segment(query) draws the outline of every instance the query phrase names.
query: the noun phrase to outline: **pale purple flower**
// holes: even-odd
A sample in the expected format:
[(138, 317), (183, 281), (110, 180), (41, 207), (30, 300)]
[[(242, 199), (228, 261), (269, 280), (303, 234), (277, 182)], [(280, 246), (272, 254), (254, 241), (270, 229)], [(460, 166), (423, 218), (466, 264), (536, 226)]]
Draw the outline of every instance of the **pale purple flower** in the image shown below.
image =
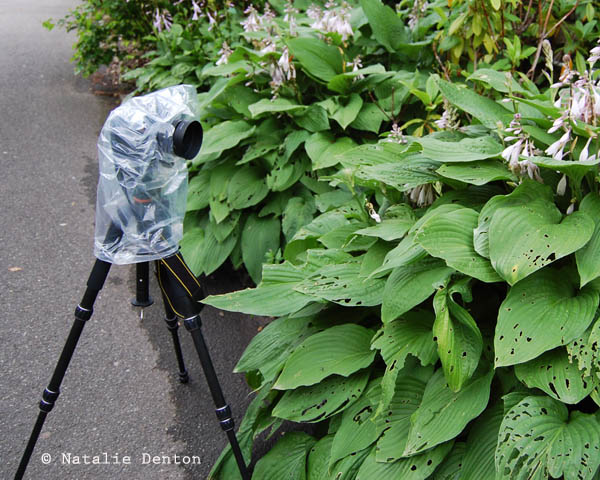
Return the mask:
[(570, 215), (574, 212), (575, 204), (573, 203), (571, 203), (568, 208), (566, 212), (566, 215)]
[(593, 66), (600, 58), (600, 45), (598, 45), (590, 50), (590, 57), (586, 60)]
[(292, 80), (296, 78), (296, 73), (295, 68), (293, 64), (290, 60), (288, 47), (285, 47), (277, 64), (285, 76), (288, 81)]
[(172, 25), (172, 18), (170, 12), (165, 9), (161, 13), (157, 7), (155, 11), (153, 25), (157, 29), (159, 33), (163, 31), (163, 28), (169, 31)]
[(404, 136), (401, 129), (398, 126), (396, 122), (394, 122), (392, 126), (392, 130), (390, 131), (386, 140), (384, 141), (395, 143), (403, 144), (407, 143), (407, 141)]
[(307, 11), (307, 15), (314, 20), (311, 27), (326, 33), (330, 32), (337, 33), (341, 36), (344, 42), (349, 36), (353, 36), (352, 28), (349, 22), (350, 16), (350, 8), (346, 2), (340, 8), (336, 8), (336, 2), (329, 2), (325, 4), (326, 10), (322, 11), (317, 7), (311, 6)]
[(192, 4), (193, 12), (192, 20), (194, 21), (198, 20), (201, 16), (202, 12), (201, 8), (195, 0), (192, 0)]
[(557, 188), (557, 195), (562, 196), (565, 194), (567, 185), (567, 178), (566, 174), (563, 174), (563, 175), (558, 183)]
[[(460, 122), (457, 110), (446, 100), (444, 100), (444, 111), (440, 119), (435, 121), (436, 126), (442, 130), (455, 130), (459, 128)], [(519, 137), (508, 137), (504, 140), (515, 139)]]
[(412, 189), (409, 193), (409, 197), (410, 201), (418, 207), (425, 207), (431, 205), (435, 200), (435, 192), (432, 184), (424, 184), (416, 187)]
[(233, 52), (227, 43), (228, 42), (222, 42), (222, 47), (218, 53), (222, 56), (217, 60), (216, 65), (219, 65), (228, 63), (229, 56), (233, 53)]
[(253, 5), (250, 5), (244, 12), (247, 16), (244, 21), (240, 22), (245, 32), (255, 32), (261, 30), (261, 20), (256, 10)]
[(563, 155), (564, 148), (570, 140), (571, 134), (571, 130), (569, 127), (561, 137), (561, 138), (549, 146), (545, 151), (548, 155), (552, 156), (555, 160), (562, 160), (564, 153)]
[[(362, 59), (360, 55), (358, 55), (350, 62), (346, 62), (346, 67), (352, 68), (352, 72), (355, 72), (359, 70), (363, 67), (362, 63)], [(366, 78), (364, 76), (364, 75), (359, 73), (354, 77), (354, 81)]]
[(589, 160), (593, 160), (595, 159), (595, 155), (594, 155), (590, 157), (588, 151), (589, 153), (589, 146), (592, 140), (591, 136), (586, 143), (580, 154), (579, 159), (580, 162), (584, 162), (589, 159)]

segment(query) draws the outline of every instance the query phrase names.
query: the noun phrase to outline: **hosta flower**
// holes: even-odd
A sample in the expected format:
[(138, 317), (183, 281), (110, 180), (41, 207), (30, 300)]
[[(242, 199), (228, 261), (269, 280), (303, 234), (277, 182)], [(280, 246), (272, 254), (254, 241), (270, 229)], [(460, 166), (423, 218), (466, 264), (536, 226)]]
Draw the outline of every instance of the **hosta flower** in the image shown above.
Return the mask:
[(281, 70), (288, 81), (296, 78), (296, 73), (295, 68), (289, 57), (289, 48), (285, 47), (277, 64)]
[(153, 25), (159, 32), (163, 32), (163, 28), (168, 31), (169, 31), (172, 25), (172, 16), (168, 10), (164, 10), (161, 12), (157, 7), (155, 11)]
[(414, 30), (420, 18), (422, 18), (427, 9), (429, 5), (426, 0), (414, 0), (413, 6), (408, 16), (408, 25), (411, 30)]
[(311, 6), (307, 11), (307, 15), (314, 20), (311, 27), (326, 33), (329, 32), (338, 33), (344, 42), (349, 36), (353, 36), (352, 28), (349, 22), (350, 16), (350, 7), (345, 1), (340, 8), (336, 8), (336, 2), (328, 2), (325, 6), (326, 10), (323, 11), (317, 7)]
[(561, 137), (561, 138), (549, 146), (545, 151), (549, 155), (558, 160), (563, 160), (563, 155), (564, 148), (570, 140), (571, 134), (571, 129), (567, 129), (567, 130)]
[(562, 196), (565, 194), (567, 185), (567, 179), (566, 174), (563, 174), (563, 175), (558, 183), (557, 188), (557, 195)]
[(432, 184), (424, 184), (416, 187), (412, 189), (409, 193), (409, 197), (410, 201), (418, 207), (425, 207), (431, 205), (435, 200), (435, 191)]
[(505, 141), (514, 141), (514, 143), (506, 146), (501, 155), (506, 161), (510, 170), (517, 175), (521, 177), (529, 176), (528, 177), (541, 183), (544, 183), (539, 172), (539, 167), (528, 158), (534, 156), (539, 152), (527, 134), (523, 132), (520, 114), (515, 114), (509, 126), (505, 131), (513, 134), (504, 138)]
[(209, 21), (209, 24), (208, 31), (211, 31), (217, 23), (216, 17), (215, 19), (216, 13), (215, 16), (211, 15), (211, 11), (207, 11), (206, 14)]
[(193, 12), (192, 20), (195, 21), (202, 17), (202, 12), (201, 8), (195, 0), (192, 0), (192, 4)]
[(590, 50), (590, 56), (587, 60), (590, 64), (592, 67), (600, 58), (600, 45), (598, 45)]
[[(360, 55), (358, 55), (350, 62), (346, 62), (346, 67), (351, 68), (352, 68), (352, 72), (356, 72), (357, 71), (363, 67), (362, 63), (362, 59)], [(360, 74), (357, 74), (354, 78), (354, 80), (365, 79), (364, 75)]]
[(243, 12), (247, 15), (245, 20), (239, 23), (242, 25), (245, 32), (255, 32), (261, 30), (261, 20), (256, 9), (251, 5)]
[(226, 64), (228, 61), (229, 56), (233, 53), (233, 52), (227, 43), (228, 42), (223, 42), (222, 47), (218, 53), (220, 54), (220, 58), (217, 60), (216, 65)]
[(392, 130), (390, 131), (386, 140), (386, 141), (391, 142), (402, 144), (408, 143), (404, 136), (401, 129), (398, 126), (396, 122), (394, 122), (392, 126)]
[(440, 119), (435, 121), (436, 126), (442, 130), (455, 130), (459, 128), (460, 122), (457, 110), (446, 100), (444, 100), (444, 111)]
[(285, 14), (283, 20), (289, 24), (289, 29), (291, 37), (296, 35), (296, 16), (300, 11), (294, 7), (292, 1), (287, 1), (284, 11)]

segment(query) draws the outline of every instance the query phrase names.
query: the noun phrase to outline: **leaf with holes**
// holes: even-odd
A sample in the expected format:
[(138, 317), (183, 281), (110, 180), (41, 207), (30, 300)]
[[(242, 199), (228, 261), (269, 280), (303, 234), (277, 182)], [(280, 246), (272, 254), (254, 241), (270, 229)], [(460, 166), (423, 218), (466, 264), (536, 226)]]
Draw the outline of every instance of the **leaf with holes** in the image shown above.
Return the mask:
[(300, 344), (289, 357), (284, 366), (283, 370), (274, 387), (276, 389), (284, 390), (291, 389), (306, 385), (312, 385), (333, 374), (347, 376), (370, 365), (374, 359), (375, 353), (370, 350), (370, 342), (374, 332), (352, 323), (332, 327), (313, 335)]
[(595, 376), (595, 381), (600, 380), (600, 319), (596, 319), (595, 323), (587, 330), (577, 337), (566, 346), (570, 362), (575, 363), (576, 361), (578, 367), (587, 377), (591, 376)]
[(495, 140), (491, 136), (487, 136), (474, 138), (466, 138), (459, 141), (443, 141), (432, 136), (427, 136), (416, 140), (423, 148), (423, 156), (443, 163), (466, 162), (471, 162), (495, 157), (499, 157), (503, 149), (502, 145)]
[(319, 440), (311, 449), (307, 458), (307, 475), (306, 480), (321, 480), (329, 478), (329, 462), (331, 447), (333, 440), (333, 435), (327, 435)]
[(440, 163), (425, 157), (416, 155), (411, 158), (395, 163), (387, 163), (369, 166), (361, 166), (355, 172), (355, 177), (358, 182), (369, 185), (374, 182), (378, 182), (403, 192), (407, 191), (420, 185), (437, 181), (439, 177), (436, 172), (440, 165)]
[(380, 404), (377, 411), (377, 415), (388, 406), (395, 392), (396, 380), (400, 372), (404, 368), (407, 357), (411, 355), (419, 359), (422, 366), (433, 365), (438, 359), (436, 344), (433, 340), (432, 329), (434, 321), (434, 317), (432, 313), (426, 310), (415, 310), (406, 313), (400, 318), (385, 325), (374, 337), (371, 348), (378, 349), (387, 366), (381, 382), (382, 391)]
[(369, 455), (362, 465), (356, 477), (356, 480), (390, 479), (415, 480), (423, 480), (428, 478), (449, 453), (453, 446), (453, 442), (447, 442), (421, 454), (408, 458), (403, 458), (391, 463), (384, 463), (378, 462), (374, 451)]
[(546, 268), (526, 278), (510, 289), (509, 293), (500, 307), (494, 340), (495, 360), (496, 367), (512, 365), (528, 361), (549, 350), (568, 343), (586, 330), (592, 321), (599, 301), (599, 292), (589, 285), (578, 291), (577, 275), (571, 270), (558, 270)]
[(433, 328), (433, 334), (437, 344), (437, 348), (446, 380), (451, 390), (458, 392), (474, 373), (479, 363), (483, 345), (482, 335), (477, 325), (469, 313), (452, 299), (452, 291), (446, 288), (438, 290), (434, 298), (433, 304), (436, 316)]
[(444, 177), (475, 185), (484, 185), (497, 180), (502, 180), (517, 181), (516, 177), (502, 162), (494, 160), (488, 160), (484, 161), (476, 161), (465, 164), (443, 164), (436, 172)]
[(381, 316), (383, 323), (391, 322), (430, 297), (438, 286), (443, 284), (446, 279), (453, 273), (454, 269), (447, 266), (443, 261), (433, 258), (425, 258), (425, 259), (395, 268), (387, 279), (384, 289)]
[(432, 256), (444, 259), (448, 265), (461, 272), (485, 282), (496, 282), (501, 280), (488, 260), (477, 253), (474, 248), (473, 241), (473, 231), (477, 224), (479, 215), (477, 211), (466, 208), (456, 210), (434, 216), (422, 225), (416, 234), (415, 241), (419, 244)]
[(594, 378), (585, 376), (584, 372), (580, 371), (575, 364), (570, 364), (567, 351), (561, 347), (550, 351), (530, 361), (515, 366), (515, 375), (530, 388), (538, 388), (557, 400), (569, 404), (576, 404), (589, 395), (595, 386)]
[(590, 192), (582, 201), (580, 205), (579, 210), (587, 214), (593, 219), (595, 226), (592, 236), (589, 242), (579, 250), (575, 254), (578, 269), (581, 280), (580, 281), (582, 287), (596, 278), (600, 277), (600, 255), (597, 253), (600, 252), (600, 196)]
[(331, 466), (340, 460), (367, 448), (377, 440), (377, 434), (376, 425), (373, 419), (374, 413), (380, 398), (381, 391), (379, 378), (369, 383), (365, 392), (358, 400), (342, 413), (340, 426), (335, 435), (331, 450), (331, 455), (330, 462)]
[(283, 317), (275, 320), (268, 325), (252, 339), (233, 371), (237, 373), (259, 370), (266, 381), (272, 380), (278, 374), (290, 353), (306, 338), (317, 332), (311, 317), (297, 318), (289, 318)]
[(489, 400), (491, 380), (494, 374), (493, 370), (485, 374), (475, 376), (458, 392), (454, 392), (448, 387), (442, 369), (438, 369), (427, 384), (422, 402), (411, 418), (411, 426), (404, 455), (411, 456), (425, 451), (454, 438), (461, 433), (469, 421), (478, 416), (485, 408)]
[(500, 429), (496, 454), (497, 479), (523, 480), (530, 479), (559, 478), (563, 475), (565, 480), (591, 480), (596, 470), (600, 465), (600, 425), (595, 416), (574, 411), (570, 414), (565, 405), (549, 397), (528, 396), (511, 409), (503, 419)]
[[(463, 442), (455, 442), (451, 452), (446, 457), (442, 463), (438, 466), (430, 480), (460, 480), (460, 478), (474, 478), (470, 477), (462, 476), (462, 471), (463, 459), (466, 452), (466, 444)], [(478, 477), (482, 479), (486, 477)]]
[(372, 450), (374, 448), (367, 448), (359, 451), (345, 457), (333, 465), (330, 465), (330, 479), (341, 480), (356, 480), (356, 475), (361, 466)]
[(306, 480), (306, 458), (308, 453), (317, 441), (314, 438), (303, 432), (289, 432), (279, 439), (273, 448), (258, 460), (254, 470), (253, 477), (263, 480)]
[(288, 390), (279, 401), (273, 411), (273, 416), (297, 422), (317, 422), (339, 413), (355, 402), (363, 393), (369, 377), (369, 370), (363, 370), (347, 377), (333, 375), (314, 385)]
[(377, 437), (376, 458), (378, 462), (393, 462), (403, 457), (403, 453), (406, 445), (410, 424), (411, 415), (417, 410), (422, 400), (426, 382), (408, 375), (401, 375), (396, 379), (395, 392), (389, 404), (376, 419)]
[(234, 209), (243, 209), (257, 204), (265, 198), (269, 191), (263, 174), (257, 168), (245, 166), (237, 170), (229, 182), (228, 187), (228, 201), (230, 206)]
[(324, 267), (308, 278), (294, 287), (295, 291), (327, 300), (345, 306), (373, 306), (381, 304), (385, 280), (379, 279), (366, 279), (359, 277), (361, 266), (358, 262), (347, 264), (335, 264)]
[(504, 415), (504, 410), (502, 402), (487, 408), (474, 422), (470, 428), (466, 443), (466, 451), (462, 463), (461, 475), (463, 479), (493, 479), (496, 473), (494, 459), (498, 436), (498, 432)]
[(547, 185), (543, 185), (532, 180), (525, 179), (514, 191), (507, 195), (497, 195), (490, 199), (483, 207), (479, 215), (478, 224), (474, 231), (474, 249), (481, 255), (490, 259), (489, 248), (489, 227), (494, 214), (499, 208), (514, 206), (522, 206), (538, 198), (542, 198), (552, 201), (553, 197), (553, 192)]
[(495, 270), (512, 286), (529, 275), (547, 265), (569, 254), (577, 251), (589, 241), (594, 231), (595, 223), (586, 213), (580, 211), (564, 217), (552, 201), (544, 199), (536, 199), (524, 205), (504, 207), (495, 212), (491, 221), (489, 232), (489, 249), (491, 262)]

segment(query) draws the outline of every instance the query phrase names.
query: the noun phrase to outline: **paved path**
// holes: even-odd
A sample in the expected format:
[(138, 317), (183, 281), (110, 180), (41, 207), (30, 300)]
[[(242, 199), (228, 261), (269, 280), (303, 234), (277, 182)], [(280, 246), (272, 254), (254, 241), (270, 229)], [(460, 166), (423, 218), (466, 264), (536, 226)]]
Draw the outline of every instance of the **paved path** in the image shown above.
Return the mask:
[[(92, 253), (95, 191), (97, 175), (95, 143), (102, 124), (114, 101), (90, 94), (88, 81), (73, 76), (73, 66), (69, 62), (75, 37), (57, 29), (49, 33), (40, 25), (43, 20), (60, 17), (77, 4), (77, 0), (0, 0), (0, 284), (0, 478), (12, 478), (38, 412), (37, 404), (51, 374), (72, 322), (72, 312), (80, 299), (94, 258)], [(213, 406), (187, 331), (180, 329), (192, 379), (188, 386), (178, 384), (175, 374), (175, 359), (158, 304), (147, 310), (143, 322), (129, 304), (134, 280), (132, 267), (114, 267), (96, 305), (95, 314), (86, 327), (62, 387), (62, 393), (45, 426), (29, 467), (27, 478), (48, 480), (91, 479), (204, 479), (226, 441), (214, 417)], [(239, 420), (249, 401), (248, 390), (242, 377), (230, 373), (242, 350), (257, 330), (258, 321), (231, 315), (220, 316), (214, 309), (205, 309), (204, 331), (227, 397)], [(131, 464), (85, 465), (64, 464), (61, 458), (69, 453), (73, 456), (104, 455), (131, 456)], [(142, 465), (143, 453), (154, 455), (177, 455), (198, 456), (203, 464), (186, 468), (176, 464)], [(235, 281), (222, 276), (211, 285), (213, 291), (227, 291), (235, 286)], [(52, 462), (45, 466), (40, 459), (43, 453), (49, 454)]]

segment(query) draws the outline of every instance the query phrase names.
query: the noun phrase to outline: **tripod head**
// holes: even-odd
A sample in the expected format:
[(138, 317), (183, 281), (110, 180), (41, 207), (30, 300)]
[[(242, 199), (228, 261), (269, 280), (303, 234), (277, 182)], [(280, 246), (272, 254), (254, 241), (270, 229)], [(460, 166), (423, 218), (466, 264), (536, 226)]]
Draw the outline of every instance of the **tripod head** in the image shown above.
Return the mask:
[(159, 259), (177, 252), (179, 242), (182, 238), (187, 192), (187, 172), (185, 160), (193, 159), (200, 149), (202, 141), (202, 127), (196, 119), (199, 113), (196, 90), (193, 86), (180, 85), (128, 100), (111, 112), (102, 129), (98, 142), (99, 166), (100, 174), (99, 178), (96, 211), (95, 254), (98, 259), (112, 263), (125, 264), (144, 262)]

